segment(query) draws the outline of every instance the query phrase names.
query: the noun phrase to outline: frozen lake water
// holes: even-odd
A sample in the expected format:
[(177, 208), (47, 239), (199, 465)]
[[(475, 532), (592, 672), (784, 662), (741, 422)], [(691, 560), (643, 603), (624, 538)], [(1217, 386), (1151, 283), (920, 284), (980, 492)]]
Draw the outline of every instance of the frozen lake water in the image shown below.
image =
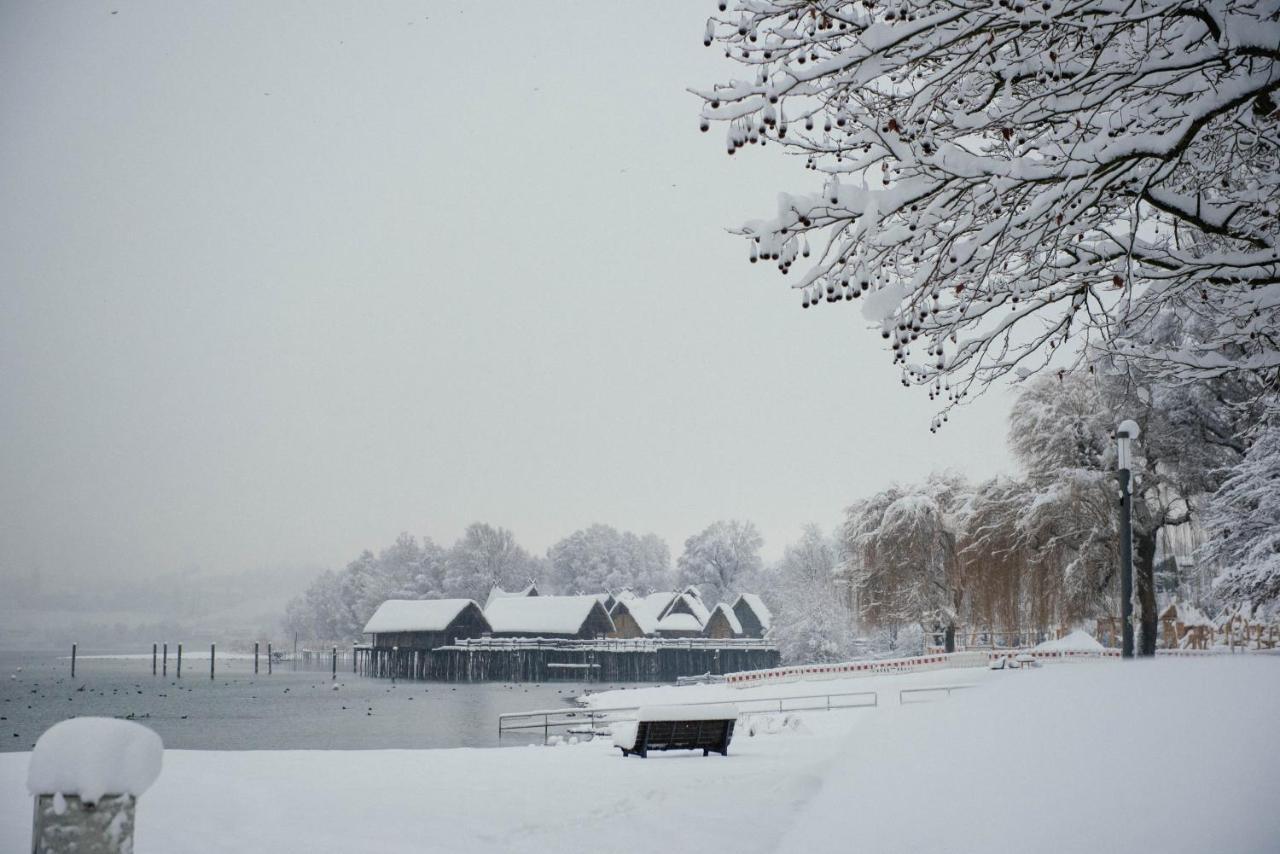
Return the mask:
[[(558, 707), (585, 691), (626, 686), (558, 682), (535, 684), (456, 684), (381, 680), (357, 677), (339, 667), (336, 683), (327, 670), (295, 670), (279, 663), (268, 677), (264, 656), (258, 676), (253, 673), (252, 660), (217, 658), (217, 679), (209, 680), (208, 651), (184, 654), (183, 679), (174, 677), (174, 650), (171, 645), (169, 677), (152, 676), (149, 652), (142, 658), (92, 658), (93, 650), (81, 650), (74, 681), (67, 652), (0, 651), (0, 751), (29, 751), (40, 734), (56, 722), (74, 716), (132, 717), (157, 731), (169, 748), (226, 750), (498, 747), (497, 716), (504, 712)], [(540, 732), (527, 738), (504, 736), (500, 745), (513, 746), (541, 740)]]

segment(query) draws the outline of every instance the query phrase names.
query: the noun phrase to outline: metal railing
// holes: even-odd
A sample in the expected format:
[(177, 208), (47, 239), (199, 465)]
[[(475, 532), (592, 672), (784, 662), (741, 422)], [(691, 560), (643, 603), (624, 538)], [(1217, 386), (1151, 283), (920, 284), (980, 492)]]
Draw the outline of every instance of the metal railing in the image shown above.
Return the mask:
[[(568, 708), (506, 713), (498, 715), (498, 734), (500, 739), (505, 733), (529, 730), (543, 730), (544, 744), (553, 729), (566, 729), (581, 728), (581, 732), (594, 734), (598, 724), (634, 718), (640, 705), (621, 707), (595, 708)], [(850, 692), (787, 696), (738, 700), (718, 700), (699, 702), (662, 703), (663, 706), (736, 706), (740, 715), (765, 714), (799, 711), (826, 711), (875, 707), (879, 705), (877, 691)]]
[[(909, 704), (907, 700), (905, 699), (907, 695), (926, 695), (944, 692), (948, 698), (952, 691), (972, 688), (977, 686), (971, 684), (939, 686), (917, 688), (899, 689), (899, 705)], [(923, 702), (930, 702), (934, 701), (923, 697), (922, 699), (909, 701), (910, 703)]]

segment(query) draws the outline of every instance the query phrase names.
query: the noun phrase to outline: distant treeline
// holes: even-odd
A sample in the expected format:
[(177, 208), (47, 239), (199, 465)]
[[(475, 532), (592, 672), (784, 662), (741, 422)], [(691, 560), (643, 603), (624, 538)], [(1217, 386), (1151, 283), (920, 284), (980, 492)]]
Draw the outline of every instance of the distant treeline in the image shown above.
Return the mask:
[(514, 591), (534, 581), (542, 593), (600, 593), (628, 588), (641, 593), (695, 583), (711, 604), (759, 582), (763, 564), (759, 553), (763, 542), (753, 523), (721, 520), (689, 538), (674, 568), (668, 544), (655, 534), (636, 535), (600, 523), (572, 533), (549, 548), (545, 556), (533, 555), (519, 544), (511, 530), (481, 522), (471, 524), (457, 542), (445, 549), (429, 537), (418, 538), (406, 532), (380, 552), (365, 551), (342, 570), (325, 572), (302, 594), (288, 604), (285, 627), (305, 639), (354, 641), (377, 606), (389, 598), (471, 598), (483, 603), (494, 586)]

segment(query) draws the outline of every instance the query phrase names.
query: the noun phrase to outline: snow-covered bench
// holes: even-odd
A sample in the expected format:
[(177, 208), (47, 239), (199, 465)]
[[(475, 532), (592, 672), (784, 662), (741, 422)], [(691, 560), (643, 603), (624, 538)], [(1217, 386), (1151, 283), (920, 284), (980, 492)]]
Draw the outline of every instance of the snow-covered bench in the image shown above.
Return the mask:
[(633, 754), (644, 758), (650, 750), (702, 749), (704, 756), (716, 752), (726, 756), (738, 714), (736, 706), (723, 705), (706, 705), (643, 707), (638, 710), (636, 720), (615, 722), (612, 726), (613, 741), (625, 757)]

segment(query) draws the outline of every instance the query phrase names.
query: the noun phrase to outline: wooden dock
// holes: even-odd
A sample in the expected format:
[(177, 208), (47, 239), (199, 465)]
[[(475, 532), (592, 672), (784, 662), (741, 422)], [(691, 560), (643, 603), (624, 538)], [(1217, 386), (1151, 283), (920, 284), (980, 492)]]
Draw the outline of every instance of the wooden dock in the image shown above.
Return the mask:
[(777, 647), (761, 640), (680, 639), (566, 640), (516, 638), (468, 640), (430, 650), (359, 646), (353, 648), (355, 673), (372, 677), (454, 682), (538, 682), (561, 681), (586, 682), (673, 682), (679, 677), (710, 673), (715, 674), (777, 667), (780, 659)]

